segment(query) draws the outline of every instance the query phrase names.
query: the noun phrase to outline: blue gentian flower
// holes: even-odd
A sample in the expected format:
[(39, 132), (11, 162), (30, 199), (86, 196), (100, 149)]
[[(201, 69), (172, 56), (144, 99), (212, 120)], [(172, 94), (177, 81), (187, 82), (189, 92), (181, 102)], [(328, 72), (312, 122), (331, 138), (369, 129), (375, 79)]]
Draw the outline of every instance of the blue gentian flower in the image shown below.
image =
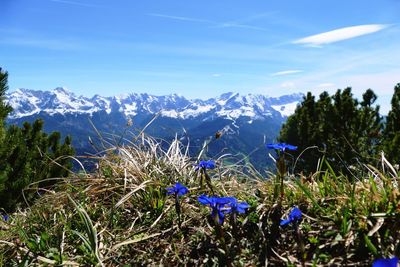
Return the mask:
[(246, 202), (244, 202), (238, 203), (237, 199), (233, 197), (230, 203), (228, 204), (230, 207), (230, 211), (234, 213), (237, 213), (242, 214), (246, 212), (246, 209), (250, 207)]
[(200, 161), (199, 164), (195, 165), (196, 167), (196, 171), (200, 169), (214, 169), (215, 167), (215, 162), (212, 160), (208, 160), (206, 161)]
[(3, 216), (2, 214), (2, 218), (4, 221), (8, 221), (9, 220), (9, 216), (5, 214)]
[(300, 209), (298, 207), (294, 207), (290, 213), (289, 214), (289, 218), (285, 220), (281, 220), (280, 226), (285, 226), (290, 223), (296, 223), (300, 221), (302, 217), (302, 213)]
[(274, 149), (279, 150), (283, 152), (287, 149), (290, 150), (297, 150), (297, 146), (289, 145), (291, 144), (282, 143), (279, 143), (275, 144), (267, 144), (266, 147), (270, 149)]
[(399, 259), (396, 257), (392, 257), (394, 258), (386, 259), (380, 259), (374, 260), (373, 264), (372, 262), (372, 267), (397, 267)]
[(217, 215), (218, 217), (218, 222), (219, 224), (223, 224), (225, 213), (229, 213), (231, 210), (224, 206), (232, 202), (232, 197), (207, 197), (206, 195), (202, 195), (198, 197), (198, 201), (202, 204), (205, 205), (209, 205), (212, 209), (211, 217), (216, 218)]
[(167, 192), (168, 195), (175, 194), (178, 196), (181, 196), (189, 192), (188, 188), (181, 184), (182, 183), (177, 182), (173, 187), (166, 188)]

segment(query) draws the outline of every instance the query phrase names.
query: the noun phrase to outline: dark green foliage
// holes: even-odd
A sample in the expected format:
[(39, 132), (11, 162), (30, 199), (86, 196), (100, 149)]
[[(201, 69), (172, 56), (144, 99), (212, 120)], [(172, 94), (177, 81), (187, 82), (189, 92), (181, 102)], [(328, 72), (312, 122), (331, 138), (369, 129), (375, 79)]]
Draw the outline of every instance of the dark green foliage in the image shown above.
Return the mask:
[[(53, 133), (49, 136), (42, 131), (43, 124), (43, 120), (37, 120), (32, 125), (25, 123), (23, 129), (16, 126), (11, 126), (7, 129), (4, 141), (0, 151), (0, 199), (2, 199), (0, 207), (7, 210), (13, 210), (19, 202), (23, 202), (23, 190), (32, 183), (36, 182), (49, 178), (57, 178), (67, 176), (71, 165), (69, 158), (61, 157), (64, 155), (73, 155), (73, 149), (70, 145), (70, 137), (65, 138), (64, 144), (60, 144), (60, 136), (58, 132)], [(25, 196), (29, 202), (37, 192), (35, 188), (53, 185), (56, 180), (51, 180), (42, 182), (33, 186), (32, 190), (25, 192)]]
[(361, 136), (358, 144), (359, 150), (363, 159), (369, 161), (370, 157), (379, 153), (378, 146), (382, 137), (381, 134), (383, 127), (382, 119), (379, 113), (379, 106), (372, 107), (377, 98), (377, 97), (371, 89), (368, 89), (363, 95), (363, 101), (361, 102), (360, 113), (357, 130)]
[[(288, 143), (293, 144), (299, 147), (300, 152), (304, 149), (308, 147), (316, 145), (317, 141), (316, 139), (317, 135), (317, 131), (318, 127), (316, 123), (318, 114), (316, 112), (316, 108), (315, 97), (309, 92), (304, 98), (304, 99), (300, 106), (297, 107), (295, 114), (289, 117), (287, 121), (282, 128), (281, 133), (279, 139)], [(316, 164), (319, 154), (314, 152), (303, 154), (301, 165), (302, 169), (315, 169)], [(293, 154), (297, 156), (299, 152), (296, 152), (291, 154)]]
[[(10, 106), (4, 103), (4, 95), (7, 88), (7, 73), (0, 72), (0, 173), (0, 208), (9, 211), (13, 211), (19, 203), (24, 203), (24, 197), (28, 202), (34, 198), (39, 193), (34, 188), (53, 185), (55, 180), (43, 181), (43, 179), (64, 177), (68, 175), (69, 170), (72, 166), (69, 158), (64, 156), (71, 156), (74, 152), (71, 143), (70, 137), (66, 137), (63, 144), (60, 141), (61, 136), (58, 132), (54, 132), (48, 135), (42, 131), (44, 122), (39, 119), (32, 124), (25, 122), (22, 128), (12, 125), (6, 128), (4, 126), (4, 119), (11, 110)], [(23, 192), (31, 183), (42, 181), (33, 185), (31, 190)]]
[(391, 110), (388, 114), (386, 122), (386, 126), (383, 132), (384, 141), (383, 144), (383, 149), (387, 158), (394, 164), (400, 164), (400, 82), (395, 87), (393, 96), (391, 102)]
[(1, 144), (4, 137), (4, 135), (5, 119), (10, 112), (12, 111), (11, 107), (7, 104), (5, 102), (5, 93), (8, 89), (8, 74), (7, 72), (3, 72), (1, 68), (0, 69), (0, 142)]
[(282, 127), (279, 139), (284, 142), (299, 146), (299, 150), (295, 154), (296, 157), (306, 149), (315, 146), (319, 148), (309, 149), (303, 153), (298, 162), (295, 171), (301, 170), (306, 173), (312, 172), (316, 170), (318, 161), (324, 155), (334, 168), (346, 173), (350, 173), (349, 166), (361, 163), (370, 162), (375, 158), (378, 151), (379, 139), (382, 127), (382, 121), (379, 112), (379, 106), (373, 106), (377, 98), (373, 91), (369, 89), (364, 93), (362, 102), (360, 103), (354, 98), (350, 87), (343, 90), (339, 90), (331, 97), (326, 91), (320, 95), (318, 101), (315, 101), (315, 97), (310, 93), (305, 96), (303, 101), (294, 114), (288, 118), (287, 122)]

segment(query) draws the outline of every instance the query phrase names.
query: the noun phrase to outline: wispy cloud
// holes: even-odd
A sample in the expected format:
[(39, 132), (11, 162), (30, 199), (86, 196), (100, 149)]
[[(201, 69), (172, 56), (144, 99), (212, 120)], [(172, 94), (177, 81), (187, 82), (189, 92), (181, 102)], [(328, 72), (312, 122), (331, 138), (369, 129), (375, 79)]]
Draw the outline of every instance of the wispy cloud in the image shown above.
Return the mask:
[(267, 18), (276, 13), (277, 12), (271, 12), (261, 13), (250, 16), (245, 17), (230, 21), (222, 23), (217, 23), (216, 27), (219, 28), (239, 28), (255, 30), (263, 31), (267, 31), (267, 29), (265, 28), (252, 25), (248, 24), (249, 22), (253, 22), (253, 21), (262, 19), (263, 18)]
[(223, 23), (216, 25), (216, 28), (240, 28), (256, 30), (265, 31), (267, 30), (264, 28), (259, 27), (250, 25), (243, 24), (232, 22), (226, 22), (228, 23)]
[(209, 20), (197, 18), (181, 16), (176, 16), (163, 14), (155, 13), (150, 13), (147, 15), (157, 17), (174, 20), (190, 22), (203, 23), (210, 24), (215, 28), (240, 28), (265, 31), (266, 29), (259, 27), (245, 24), (241, 23), (238, 21), (225, 22), (221, 23)]
[(49, 0), (52, 2), (60, 3), (64, 4), (80, 6), (89, 7), (97, 7), (99, 6), (85, 3), (78, 2), (67, 0)]
[(293, 43), (298, 44), (302, 44), (310, 46), (319, 46), (345, 40), (350, 39), (364, 35), (374, 33), (385, 29), (389, 25), (381, 24), (371, 24), (367, 25), (362, 25), (342, 28), (322, 33), (310, 36), (294, 41)]
[(219, 73), (214, 73), (216, 74), (212, 74), (212, 77), (220, 77), (223, 75)]
[(203, 19), (194, 18), (190, 17), (176, 16), (162, 14), (154, 13), (150, 13), (147, 15), (151, 16), (158, 17), (175, 20), (184, 21), (192, 22), (209, 23), (213, 23), (215, 22)]
[(271, 76), (281, 76), (293, 74), (304, 72), (301, 70), (286, 70), (284, 71), (276, 72), (271, 74)]

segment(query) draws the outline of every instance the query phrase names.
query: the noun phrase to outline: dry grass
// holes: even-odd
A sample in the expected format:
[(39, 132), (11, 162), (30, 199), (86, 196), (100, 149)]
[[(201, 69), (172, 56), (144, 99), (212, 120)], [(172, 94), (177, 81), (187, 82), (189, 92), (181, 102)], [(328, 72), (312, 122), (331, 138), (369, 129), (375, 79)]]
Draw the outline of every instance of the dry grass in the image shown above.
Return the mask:
[[(185, 266), (205, 266), (230, 265), (234, 266), (293, 265), (313, 266), (324, 265), (369, 265), (374, 258), (399, 254), (399, 218), (400, 214), (399, 205), (398, 175), (393, 167), (383, 157), (381, 170), (365, 165), (368, 175), (353, 182), (331, 170), (328, 163), (321, 164), (321, 169), (311, 177), (293, 176), (286, 177), (284, 185), (285, 191), (282, 204), (274, 195), (274, 188), (278, 185), (272, 173), (270, 179), (250, 171), (243, 172), (238, 166), (229, 166), (222, 160), (217, 161), (217, 168), (209, 171), (214, 193), (220, 196), (233, 196), (250, 204), (247, 214), (239, 217), (239, 225), (234, 231), (228, 215), (223, 227), (223, 240), (218, 234), (217, 227), (209, 215), (209, 209), (199, 204), (196, 198), (202, 194), (212, 194), (209, 187), (200, 183), (200, 172), (196, 171), (185, 147), (178, 140), (174, 140), (165, 152), (157, 141), (142, 134), (136, 141), (126, 146), (111, 147), (99, 160), (97, 171), (91, 174), (82, 172), (62, 181), (54, 190), (49, 190), (29, 209), (13, 214), (8, 222), (0, 222), (0, 260), (3, 266), (37, 265), (100, 266), (146, 265)], [(182, 223), (179, 228), (174, 198), (166, 195), (165, 189), (178, 181), (187, 186), (191, 192), (181, 197)], [(280, 219), (288, 213), (294, 204), (303, 211), (299, 235), (292, 226), (284, 228), (279, 226)]]

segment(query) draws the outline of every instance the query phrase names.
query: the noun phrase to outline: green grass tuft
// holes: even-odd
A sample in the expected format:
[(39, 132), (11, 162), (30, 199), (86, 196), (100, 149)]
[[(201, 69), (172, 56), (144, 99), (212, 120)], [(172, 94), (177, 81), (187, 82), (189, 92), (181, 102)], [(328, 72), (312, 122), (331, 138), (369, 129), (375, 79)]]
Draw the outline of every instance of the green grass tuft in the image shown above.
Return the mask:
[[(363, 170), (351, 170), (364, 175), (350, 179), (334, 172), (327, 162), (322, 162), (318, 172), (307, 177), (300, 175), (285, 175), (283, 200), (278, 202), (274, 195), (277, 181), (271, 173), (268, 177), (252, 171), (245, 171), (238, 166), (226, 165), (224, 160), (217, 161), (218, 168), (206, 171), (211, 179), (213, 191), (219, 196), (233, 196), (242, 201), (246, 201), (250, 206), (246, 214), (238, 216), (234, 231), (228, 215), (220, 231), (210, 216), (210, 209), (199, 204), (196, 198), (202, 194), (212, 195), (209, 187), (200, 185), (200, 175), (193, 166), (195, 162), (185, 153), (186, 149), (176, 139), (165, 152), (154, 139), (143, 136), (140, 143), (109, 149), (106, 156), (100, 158), (98, 170), (91, 174), (81, 173), (64, 180), (53, 190), (49, 190), (29, 209), (11, 214), (9, 222), (0, 221), (0, 266), (54, 265), (85, 266), (163, 265), (170, 266), (184, 265), (205, 266), (229, 265), (236, 266), (262, 266), (266, 263), (281, 266), (305, 265), (309, 266), (328, 265), (370, 265), (374, 258), (399, 255), (400, 226), (399, 177), (394, 168), (383, 158), (381, 169), (366, 165)], [(165, 189), (178, 181), (188, 187), (189, 193), (180, 197), (181, 211), (181, 226), (179, 227), (174, 198), (166, 195)], [(279, 226), (280, 219), (287, 216), (294, 204), (304, 212), (298, 231), (290, 226), (283, 228)]]

